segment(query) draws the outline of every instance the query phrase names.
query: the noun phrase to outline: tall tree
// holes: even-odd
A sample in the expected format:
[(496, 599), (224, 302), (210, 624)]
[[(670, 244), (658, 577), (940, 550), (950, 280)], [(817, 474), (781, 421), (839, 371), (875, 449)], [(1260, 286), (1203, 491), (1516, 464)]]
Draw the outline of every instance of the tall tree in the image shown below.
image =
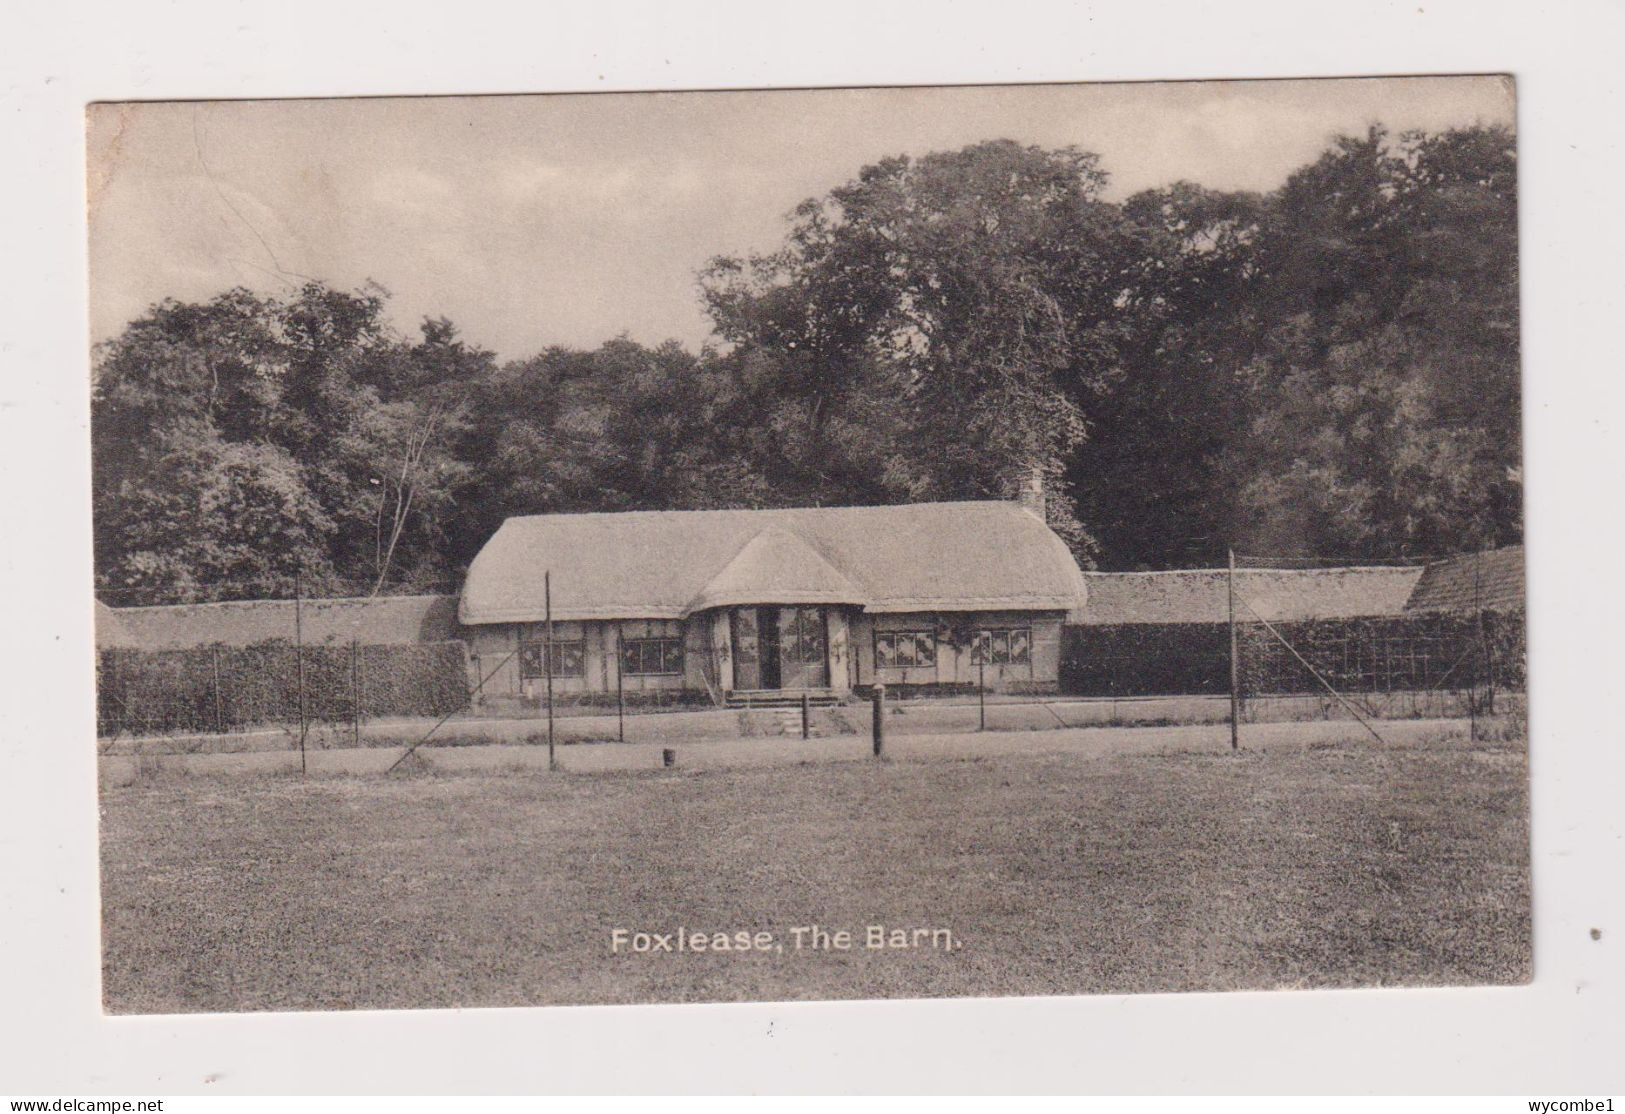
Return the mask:
[(1239, 511), (1239, 497), (1226, 455), (1248, 420), (1241, 369), (1256, 346), (1262, 318), (1256, 300), (1258, 239), (1263, 199), (1256, 194), (1216, 192), (1183, 182), (1129, 197), (1122, 209), (1133, 238), (1128, 280), (1121, 304), (1120, 369), (1092, 405), (1089, 437), (1068, 458), (1067, 478), (1078, 497), (1080, 516), (1101, 543), (1102, 563), (1114, 568), (1159, 568), (1211, 565), (1224, 559), (1226, 542)]
[(1394, 143), (1380, 127), (1361, 138), (1344, 137), (1317, 162), (1297, 173), (1271, 198), (1261, 245), (1260, 308), (1270, 323), (1247, 369), (1252, 426), (1235, 450), (1247, 517), (1238, 536), (1254, 551), (1375, 557), (1443, 553), (1516, 541), (1521, 537), (1520, 428), (1517, 305), (1515, 145), (1501, 128), (1465, 128), (1436, 135), (1409, 132)]
[(97, 352), (92, 427), (98, 582), (125, 600), (287, 593), (297, 571), (314, 592), (386, 591), (451, 584), (506, 515), (537, 512), (862, 503), (1005, 496), (1030, 465), (1045, 469), (1053, 523), (1083, 560), (1123, 569), (1215, 563), (1229, 545), (1249, 553), (1370, 557), (1449, 552), (1521, 537), (1515, 154), (1511, 134), (1492, 127), (1390, 137), (1379, 128), (1338, 141), (1271, 194), (1221, 193), (1183, 182), (1109, 204), (1096, 156), (997, 141), (917, 158), (887, 158), (793, 212), (783, 247), (759, 257), (718, 257), (701, 273), (701, 291), (724, 347), (693, 352), (617, 338), (589, 351), (556, 348), (502, 366), (438, 317), (409, 339), (388, 328), (382, 290), (344, 291), (313, 283), (283, 298), (232, 290), (206, 303), (162, 302)]
[(1107, 178), (1096, 156), (1071, 148), (1049, 150), (998, 140), (916, 159), (897, 156), (864, 168), (856, 179), (798, 207), (784, 248), (770, 255), (716, 259), (701, 280), (718, 331), (743, 359), (766, 363), (782, 389), (771, 420), (790, 467), (786, 486), (816, 499), (939, 499), (1006, 495), (1024, 468), (1042, 466), (1052, 490), (1052, 523), (1086, 560), (1094, 549), (1061, 483), (1065, 458), (1085, 436), (1084, 400), (1103, 387), (1115, 367), (1126, 240), (1117, 209), (1099, 198)]
[[(288, 593), (300, 574), (312, 591), (356, 591), (375, 584), (444, 580), (449, 572), (441, 555), (452, 493), (467, 471), (448, 455), (459, 412), (455, 384), (491, 362), (489, 355), (463, 346), (444, 322), (428, 322), (417, 345), (393, 335), (383, 322), (384, 299), (379, 291), (342, 292), (312, 283), (285, 300), (234, 289), (204, 304), (162, 302), (98, 351), (93, 396), (93, 471), (98, 583), (124, 602)], [(392, 504), (390, 560), (382, 561), (379, 512)]]
[(529, 359), (511, 362), (482, 378), (472, 396), (471, 430), (462, 450), (482, 482), (465, 511), (470, 516), (465, 535), (476, 550), (508, 514), (763, 505), (772, 500), (748, 437), (753, 396), (737, 364), (719, 360), (708, 350), (695, 356), (673, 341), (651, 348), (621, 336), (588, 351), (555, 347)]

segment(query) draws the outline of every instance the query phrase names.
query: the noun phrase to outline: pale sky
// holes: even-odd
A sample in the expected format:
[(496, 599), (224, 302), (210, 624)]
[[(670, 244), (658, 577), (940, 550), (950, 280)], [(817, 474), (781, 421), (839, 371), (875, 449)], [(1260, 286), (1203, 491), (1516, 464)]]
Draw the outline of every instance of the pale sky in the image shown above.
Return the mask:
[(201, 301), (235, 285), (281, 293), (310, 277), (348, 289), (371, 279), (391, 292), (391, 318), (406, 332), (426, 313), (449, 316), (469, 339), (509, 360), (554, 344), (590, 347), (623, 332), (649, 345), (673, 337), (694, 348), (710, 337), (694, 276), (711, 256), (769, 250), (781, 242), (792, 207), (852, 178), (861, 167), (889, 154), (919, 155), (1001, 137), (1048, 147), (1072, 144), (1101, 155), (1115, 198), (1183, 178), (1221, 189), (1270, 189), (1324, 148), (1332, 136), (1382, 122), (1394, 131), (1514, 121), (1510, 78), (1424, 78), (750, 92), (117, 104), (93, 106), (88, 114), (92, 340), (105, 340), (164, 296)]

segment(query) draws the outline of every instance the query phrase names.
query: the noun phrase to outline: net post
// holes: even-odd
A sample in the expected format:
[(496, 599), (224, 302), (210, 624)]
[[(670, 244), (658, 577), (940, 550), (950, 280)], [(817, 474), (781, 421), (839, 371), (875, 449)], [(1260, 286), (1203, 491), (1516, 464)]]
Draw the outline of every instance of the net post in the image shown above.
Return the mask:
[(225, 733), (221, 687), (220, 658), (219, 643), (211, 645), (211, 660), (215, 717), (216, 735)]
[(360, 675), (360, 654), (359, 639), (353, 638), (351, 646), (351, 674), (353, 725), (353, 744), (359, 748), (361, 717), (362, 713)]
[(1481, 549), (1475, 556), (1475, 606), (1477, 634), (1480, 648), (1486, 693), (1485, 704), (1487, 714), (1494, 716), (1495, 684), (1493, 651), (1486, 628), (1483, 600), (1481, 571), (1483, 551)]
[(1229, 654), (1230, 736), (1231, 750), (1239, 750), (1239, 682), (1238, 643), (1235, 613), (1235, 555), (1233, 549), (1227, 551), (1228, 557), (1227, 580), (1227, 598)]
[(549, 769), (556, 770), (554, 711), (553, 658), (554, 633), (551, 604), (550, 570), (544, 570), (544, 596), (546, 643), (544, 650), (547, 702)]
[(302, 776), (307, 772), (306, 743), (308, 728), (306, 701), (306, 683), (302, 636), (302, 570), (296, 567), (295, 578), (295, 614), (297, 697), (300, 723), (299, 745)]

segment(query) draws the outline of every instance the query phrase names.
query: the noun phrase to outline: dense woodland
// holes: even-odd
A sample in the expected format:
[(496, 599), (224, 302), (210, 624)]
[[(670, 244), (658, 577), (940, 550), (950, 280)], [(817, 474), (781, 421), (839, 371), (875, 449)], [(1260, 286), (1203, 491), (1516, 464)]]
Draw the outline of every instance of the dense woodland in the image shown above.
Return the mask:
[(1216, 192), (1185, 181), (1113, 202), (1103, 197), (1108, 171), (1092, 153), (995, 141), (915, 159), (887, 158), (790, 214), (783, 244), (769, 255), (715, 258), (696, 278), (716, 335), (700, 352), (615, 339), (589, 351), (559, 347), (503, 364), (443, 318), (404, 338), (388, 326), (384, 292), (313, 285), (276, 297), (235, 288), (201, 305), (166, 300), (96, 351), (93, 394), (93, 488), (98, 589), (113, 604), (280, 595), (370, 593), (448, 589), (505, 516), (540, 512), (876, 503), (1006, 496), (1024, 467), (1044, 466), (1053, 524), (1088, 567), (1127, 569), (1216, 565), (1227, 553), (1384, 558), (1444, 554), (1519, 540), (1522, 516), (1514, 137), (1497, 127), (1393, 136), (1376, 127), (1363, 137), (1342, 137), (1270, 194)]

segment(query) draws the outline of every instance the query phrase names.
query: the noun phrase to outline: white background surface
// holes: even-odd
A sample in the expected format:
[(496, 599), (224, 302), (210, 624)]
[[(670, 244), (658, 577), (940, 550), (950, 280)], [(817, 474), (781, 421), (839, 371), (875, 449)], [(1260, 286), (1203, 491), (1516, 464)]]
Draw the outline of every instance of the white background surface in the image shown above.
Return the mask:
[[(1622, 166), (1618, 63), (1625, 13), (1621, 3), (1013, 3), (631, 4), (217, 3), (16, 4), (0, 29), (0, 196), (0, 556), (8, 619), (0, 639), (0, 1093), (32, 1097), (206, 1093), (657, 1090), (1078, 1090), (1086, 1092), (1503, 1092), (1545, 1097), (1619, 1092), (1625, 1031), (1622, 815), (1620, 517)], [(100, 1014), (93, 732), (82, 108), (91, 100), (1442, 73), (1512, 71), (1519, 81), (1535, 824), (1536, 980), (1529, 988), (1004, 1000), (103, 1019)]]

